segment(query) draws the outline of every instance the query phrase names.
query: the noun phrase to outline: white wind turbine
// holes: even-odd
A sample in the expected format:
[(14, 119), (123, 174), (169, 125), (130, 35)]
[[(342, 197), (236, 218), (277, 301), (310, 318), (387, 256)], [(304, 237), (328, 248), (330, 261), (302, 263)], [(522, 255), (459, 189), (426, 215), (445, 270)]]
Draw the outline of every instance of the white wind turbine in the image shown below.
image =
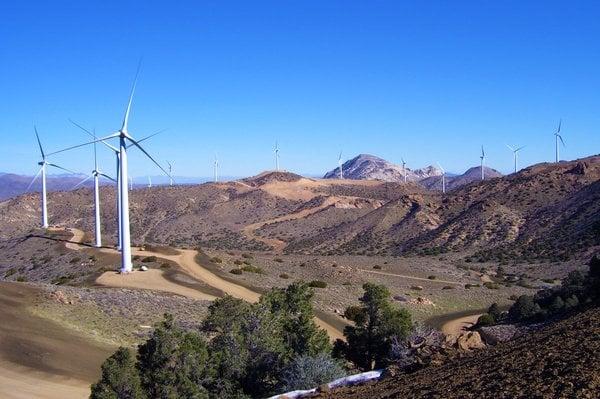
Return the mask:
[[(122, 247), (122, 243), (121, 239), (122, 235), (121, 230), (122, 224), (120, 219), (121, 217), (121, 207), (120, 172), (120, 150), (107, 142), (102, 140), (98, 140), (95, 134), (73, 120), (69, 119), (71, 123), (86, 133), (94, 139), (94, 146), (99, 141), (112, 151), (115, 155), (116, 161), (116, 180), (111, 178), (109, 179), (116, 183), (116, 198), (117, 220), (117, 225), (118, 229), (117, 234), (117, 249), (120, 251)], [(140, 143), (166, 130), (167, 129), (163, 129), (136, 141)], [(133, 178), (129, 176), (129, 191), (133, 190)], [(129, 147), (134, 144), (130, 144)], [(102, 176), (109, 177), (104, 175)]]
[(152, 183), (151, 176), (148, 175), (147, 177), (148, 179), (148, 183), (147, 187), (150, 188), (152, 188)]
[(48, 165), (71, 173), (75, 173), (65, 168), (55, 164), (51, 163), (46, 160), (47, 156), (51, 155), (53, 154), (45, 154), (42, 147), (38, 132), (36, 127), (34, 125), (34, 130), (39, 147), (42, 158), (42, 160), (37, 164), (41, 167), (30, 183), (26, 191), (28, 191), (41, 173), (42, 183), (41, 203), (42, 207), (42, 228), (48, 228), (47, 201), (46, 169)]
[(403, 173), (404, 182), (406, 185), (407, 181), (406, 164), (405, 160), (402, 157), (401, 159), (402, 163)]
[(279, 150), (278, 143), (276, 140), (274, 152), (275, 153), (276, 171), (279, 171)]
[(119, 138), (119, 150), (120, 158), (119, 167), (120, 175), (119, 186), (121, 206), (120, 205), (121, 259), (121, 273), (128, 273), (132, 271), (131, 253), (129, 209), (128, 188), (127, 184), (128, 180), (128, 161), (127, 154), (128, 142), (137, 147), (164, 173), (169, 176), (168, 172), (157, 162), (154, 159), (128, 132), (128, 124), (132, 101), (136, 86), (140, 67), (138, 66), (135, 79), (131, 90), (123, 121), (120, 130), (112, 134), (90, 142), (66, 148), (56, 152), (61, 152), (91, 144), (95, 142), (104, 141), (115, 138)]
[(565, 144), (561, 135), (560, 135), (562, 120), (560, 120), (559, 123), (557, 131), (554, 133), (555, 139), (555, 161), (556, 163), (560, 162), (559, 141), (559, 139), (563, 146), (565, 146)]
[(100, 201), (99, 190), (99, 176), (102, 176), (116, 183), (116, 180), (109, 176), (99, 171), (97, 160), (97, 156), (96, 143), (94, 143), (94, 168), (91, 174), (83, 180), (77, 184), (74, 188), (75, 188), (81, 185), (91, 178), (94, 177), (94, 194), (95, 236), (95, 247), (99, 248), (102, 246), (101, 231)]
[(169, 173), (169, 185), (172, 186), (173, 186), (172, 171), (172, 165), (171, 163), (167, 161)]
[(481, 154), (480, 158), (481, 162), (481, 180), (484, 180), (485, 178), (484, 166), (485, 160), (485, 154), (483, 146), (481, 146)]
[(339, 175), (340, 179), (343, 179), (343, 168), (342, 155), (342, 151), (340, 151), (338, 159), (339, 171)]
[(442, 191), (444, 195), (446, 193), (445, 176), (445, 171), (443, 167), (438, 163), (437, 162), (438, 166), (442, 172), (441, 179), (442, 177)]
[(513, 152), (514, 164), (514, 173), (517, 173), (518, 169), (518, 155), (519, 151), (526, 147), (524, 146), (520, 146), (522, 147), (515, 148), (507, 144), (507, 147)]
[(213, 169), (214, 175), (214, 182), (216, 183), (218, 182), (219, 174), (219, 162), (217, 154), (215, 152), (214, 157)]

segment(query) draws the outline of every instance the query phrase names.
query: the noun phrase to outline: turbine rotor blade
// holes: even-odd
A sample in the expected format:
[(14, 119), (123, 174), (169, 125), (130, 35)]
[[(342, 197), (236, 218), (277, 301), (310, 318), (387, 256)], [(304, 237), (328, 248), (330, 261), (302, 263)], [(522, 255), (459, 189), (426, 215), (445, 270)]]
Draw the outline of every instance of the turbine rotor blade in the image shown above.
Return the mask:
[(77, 172), (75, 172), (60, 166), (52, 163), (47, 163), (47, 165), (63, 170), (68, 172), (72, 174), (77, 174)]
[(517, 152), (521, 150), (527, 146), (522, 146), (518, 148), (515, 150)]
[(138, 142), (130, 137), (127, 138), (146, 155), (155, 165), (159, 167), (160, 170), (164, 172), (166, 176), (171, 177), (169, 173), (142, 147), (140, 146)]
[(127, 132), (128, 123), (131, 107), (132, 101), (135, 91), (139, 74), (141, 67), (142, 60), (140, 58), (135, 76), (132, 88), (130, 94), (122, 126), (121, 130), (124, 132)]
[(116, 179), (112, 178), (112, 177), (103, 173), (98, 173), (99, 175), (104, 177), (116, 183)]
[(507, 144), (506, 145), (510, 150), (514, 152), (515, 150), (513, 147)]
[(37, 128), (34, 124), (34, 129), (37, 140), (42, 157), (43, 158), (45, 158), (45, 156), (41, 143), (37, 129)]
[(169, 129), (162, 129), (148, 136), (144, 137), (141, 139), (137, 140), (138, 143), (140, 143), (153, 137), (159, 134), (164, 132), (165, 131)]
[(90, 145), (97, 142), (104, 142), (104, 140), (107, 140), (112, 138), (119, 137), (120, 133), (117, 132), (108, 136), (97, 139), (96, 140), (77, 145), (73, 146), (60, 150), (52, 152), (46, 155), (52, 155), (70, 150), (88, 145)]
[(557, 135), (561, 142), (563, 146), (563, 147), (567, 147), (566, 146), (561, 135)]
[[(91, 132), (79, 124), (70, 119), (69, 120), (71, 123), (85, 132), (96, 140), (96, 138), (95, 134)], [(119, 151), (117, 148), (103, 141), (102, 142), (103, 144), (114, 151)]]
[(77, 184), (70, 189), (73, 190), (75, 189), (87, 181), (94, 176), (92, 175), (87, 176), (85, 179), (82, 180)]
[(38, 170), (38, 171), (36, 175), (34, 177), (30, 183), (27, 187), (26, 191), (30, 191), (29, 190), (33, 184), (37, 179), (41, 173), (43, 166)]

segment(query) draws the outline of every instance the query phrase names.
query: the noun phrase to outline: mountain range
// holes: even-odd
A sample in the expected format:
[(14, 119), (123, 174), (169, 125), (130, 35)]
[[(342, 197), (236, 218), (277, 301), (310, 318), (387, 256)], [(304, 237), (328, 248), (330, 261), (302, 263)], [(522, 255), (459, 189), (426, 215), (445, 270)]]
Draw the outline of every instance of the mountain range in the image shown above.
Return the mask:
[[(600, 243), (600, 157), (596, 156), (568, 162), (536, 164), (513, 174), (483, 181), (477, 180), (458, 187), (444, 195), (438, 191), (429, 190), (416, 182), (401, 183), (370, 180), (311, 179), (287, 172), (266, 172), (254, 177), (235, 181), (171, 187), (135, 188), (130, 194), (132, 234), (134, 242), (162, 243), (183, 247), (202, 246), (223, 249), (268, 250), (313, 254), (385, 254), (392, 255), (455, 252), (466, 258), (483, 261), (491, 259), (523, 261), (544, 260), (562, 261), (582, 254)], [(49, 193), (50, 224), (77, 227), (89, 232), (93, 231), (93, 210), (92, 189), (84, 188), (73, 191)], [(0, 203), (0, 238), (7, 239), (26, 234), (39, 224), (39, 194), (29, 193)], [(107, 239), (115, 239), (116, 223), (114, 187), (101, 187), (103, 226)]]

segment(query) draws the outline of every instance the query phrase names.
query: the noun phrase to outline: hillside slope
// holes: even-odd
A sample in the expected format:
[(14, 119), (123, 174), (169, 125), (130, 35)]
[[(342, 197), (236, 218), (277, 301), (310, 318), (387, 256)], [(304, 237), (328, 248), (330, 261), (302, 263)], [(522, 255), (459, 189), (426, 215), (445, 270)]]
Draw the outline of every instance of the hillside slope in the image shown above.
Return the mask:
[(392, 398), (576, 398), (596, 398), (600, 388), (600, 308), (595, 308), (496, 346), (475, 352), (468, 356), (457, 358), (437, 367), (431, 366), (413, 373), (388, 378), (376, 383), (363, 386), (340, 389), (318, 396), (322, 398), (350, 399), (367, 398), (377, 399)]

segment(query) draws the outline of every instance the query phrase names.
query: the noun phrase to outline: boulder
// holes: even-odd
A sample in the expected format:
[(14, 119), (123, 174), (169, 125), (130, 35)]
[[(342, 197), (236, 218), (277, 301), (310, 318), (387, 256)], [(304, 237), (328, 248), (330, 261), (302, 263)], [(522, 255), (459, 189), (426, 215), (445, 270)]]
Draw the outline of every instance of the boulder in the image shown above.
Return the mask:
[(480, 349), (486, 347), (482, 340), (480, 334), (477, 332), (473, 332), (469, 331), (460, 335), (457, 340), (456, 344), (460, 350), (469, 351), (475, 349)]
[(489, 345), (495, 345), (500, 342), (505, 342), (513, 338), (518, 332), (518, 328), (514, 325), (510, 324), (502, 325), (487, 326), (481, 327), (477, 330), (485, 343)]

